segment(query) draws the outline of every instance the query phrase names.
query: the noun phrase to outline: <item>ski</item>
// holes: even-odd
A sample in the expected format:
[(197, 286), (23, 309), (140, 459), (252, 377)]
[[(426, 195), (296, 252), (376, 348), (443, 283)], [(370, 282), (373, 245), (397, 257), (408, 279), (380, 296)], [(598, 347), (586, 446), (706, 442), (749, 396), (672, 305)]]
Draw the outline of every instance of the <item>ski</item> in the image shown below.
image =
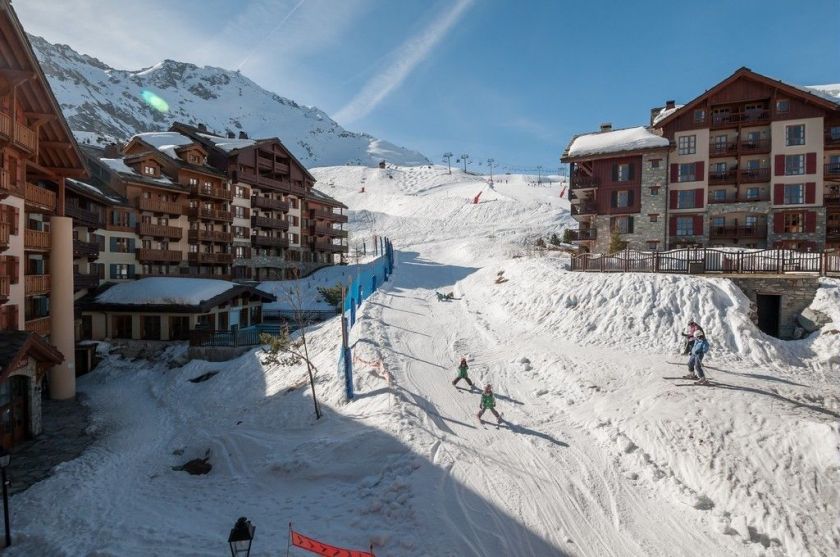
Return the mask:
[(667, 377), (663, 377), (663, 379), (670, 380), (681, 380), (679, 379), (688, 380), (695, 379), (695, 377), (693, 376), (665, 376)]
[(695, 382), (691, 383), (675, 384), (675, 386), (716, 386), (716, 384), (710, 381), (706, 383), (703, 383)]

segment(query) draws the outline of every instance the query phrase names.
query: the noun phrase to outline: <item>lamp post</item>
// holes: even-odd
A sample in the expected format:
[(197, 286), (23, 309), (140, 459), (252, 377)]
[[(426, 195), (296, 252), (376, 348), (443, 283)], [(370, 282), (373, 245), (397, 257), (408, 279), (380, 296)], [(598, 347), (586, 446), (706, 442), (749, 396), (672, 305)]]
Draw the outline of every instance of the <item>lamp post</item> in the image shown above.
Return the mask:
[(10, 522), (9, 517), (8, 494), (8, 483), (6, 473), (6, 469), (10, 463), (11, 456), (5, 448), (0, 447), (0, 478), (2, 482), (3, 504), (4, 510), (5, 538), (5, 547), (11, 546)]
[(244, 517), (240, 517), (230, 532), (228, 540), (232, 557), (248, 557), (250, 554), (251, 545), (254, 536), (255, 526)]

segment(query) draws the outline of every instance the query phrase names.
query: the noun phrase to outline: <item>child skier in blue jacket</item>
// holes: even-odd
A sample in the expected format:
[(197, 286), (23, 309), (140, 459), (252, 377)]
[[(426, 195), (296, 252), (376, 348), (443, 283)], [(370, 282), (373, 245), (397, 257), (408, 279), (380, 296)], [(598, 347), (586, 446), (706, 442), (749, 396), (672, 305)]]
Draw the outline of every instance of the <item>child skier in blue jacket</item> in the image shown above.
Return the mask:
[(691, 353), (688, 363), (689, 373), (697, 379), (699, 384), (708, 384), (709, 382), (705, 375), (702, 365), (703, 356), (709, 351), (709, 344), (702, 330), (697, 330), (694, 334), (694, 342), (691, 348)]

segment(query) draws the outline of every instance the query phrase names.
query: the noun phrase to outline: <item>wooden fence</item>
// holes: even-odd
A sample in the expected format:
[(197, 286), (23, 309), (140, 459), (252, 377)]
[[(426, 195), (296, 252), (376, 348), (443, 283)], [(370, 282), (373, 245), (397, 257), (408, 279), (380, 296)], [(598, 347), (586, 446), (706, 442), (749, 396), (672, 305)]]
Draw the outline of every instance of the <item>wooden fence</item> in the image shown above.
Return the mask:
[(840, 252), (801, 252), (790, 250), (770, 250), (732, 251), (704, 248), (687, 248), (660, 252), (645, 252), (626, 250), (612, 255), (592, 254), (585, 253), (571, 258), (571, 271), (613, 272), (684, 273), (688, 274), (713, 273), (753, 274), (815, 273), (822, 276), (833, 275), (840, 275)]

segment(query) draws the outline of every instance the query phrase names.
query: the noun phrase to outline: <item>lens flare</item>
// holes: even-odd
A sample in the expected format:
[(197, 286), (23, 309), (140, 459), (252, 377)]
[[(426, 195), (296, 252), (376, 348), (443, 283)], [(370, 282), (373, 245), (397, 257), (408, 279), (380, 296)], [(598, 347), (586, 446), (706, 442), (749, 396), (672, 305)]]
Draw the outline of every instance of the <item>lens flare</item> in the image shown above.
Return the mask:
[(142, 99), (151, 107), (159, 112), (165, 113), (169, 111), (169, 106), (167, 102), (162, 98), (155, 93), (149, 90), (142, 90), (141, 95)]

